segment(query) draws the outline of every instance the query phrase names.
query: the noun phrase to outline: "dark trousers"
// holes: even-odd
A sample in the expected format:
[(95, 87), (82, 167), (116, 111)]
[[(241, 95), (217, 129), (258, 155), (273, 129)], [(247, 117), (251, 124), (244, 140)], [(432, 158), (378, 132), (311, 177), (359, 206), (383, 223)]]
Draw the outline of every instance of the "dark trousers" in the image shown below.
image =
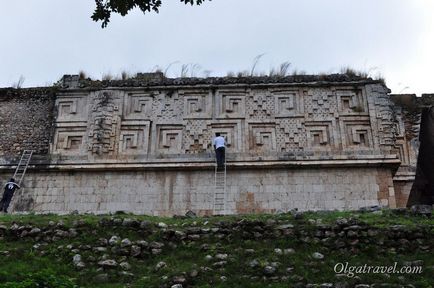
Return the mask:
[(217, 165), (220, 169), (221, 168), (224, 166), (225, 160), (225, 147), (220, 147), (215, 150), (216, 153)]
[(5, 192), (2, 199), (1, 198), (0, 205), (0, 212), (4, 212), (7, 213), (7, 210), (10, 204), (11, 200), (13, 196), (13, 193), (9, 193)]

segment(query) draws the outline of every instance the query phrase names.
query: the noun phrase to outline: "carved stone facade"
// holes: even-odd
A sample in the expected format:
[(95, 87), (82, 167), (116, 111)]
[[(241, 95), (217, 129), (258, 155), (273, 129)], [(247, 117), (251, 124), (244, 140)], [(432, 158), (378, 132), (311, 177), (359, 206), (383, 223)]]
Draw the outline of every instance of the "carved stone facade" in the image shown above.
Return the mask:
[(340, 155), (352, 155), (356, 158), (369, 154), (379, 156), (390, 153), (395, 145), (392, 112), (385, 87), (379, 84), (361, 86), (315, 87), (246, 87), (197, 88), (193, 87), (170, 89), (166, 88), (125, 90), (111, 89), (85, 92), (75, 91), (65, 91), (58, 96), (56, 103), (57, 110), (56, 125), (52, 154), (60, 156), (67, 162), (70, 155), (81, 156), (79, 160), (89, 162), (112, 159), (155, 159), (172, 158), (176, 155), (176, 159), (207, 158), (213, 152), (212, 139), (216, 132), (220, 132), (227, 140), (229, 153), (238, 161), (251, 159), (260, 156), (268, 156), (275, 160), (290, 153), (299, 152), (314, 159), (333, 159)]
[[(106, 212), (124, 210), (141, 213), (165, 215), (193, 210), (203, 214), (212, 214), (214, 157), (212, 142), (215, 133), (219, 132), (226, 138), (227, 146), (229, 213), (266, 212), (296, 208), (305, 209), (351, 209), (377, 204), (395, 207), (401, 195), (396, 195), (393, 176), (400, 165), (410, 165), (414, 159), (409, 146), (402, 114), (391, 101), (388, 89), (382, 83), (368, 79), (347, 79), (336, 81), (321, 81), (308, 75), (304, 82), (284, 78), (263, 81), (219, 78), (200, 80), (161, 79), (146, 83), (136, 82), (126, 83), (108, 82), (101, 86), (75, 82), (75, 78), (64, 78), (64, 88), (56, 93), (52, 136), (49, 156), (42, 156), (29, 170), (31, 174), (24, 190), (33, 205), (17, 205), (27, 210), (65, 212), (73, 210)], [(50, 209), (43, 182), (54, 180), (54, 194), (66, 201), (62, 208)], [(121, 194), (123, 177), (129, 181), (130, 207), (124, 197), (121, 205), (112, 194), (118, 189)], [(80, 194), (92, 198), (93, 204), (76, 204)], [(0, 171), (4, 173), (13, 164), (3, 161)], [(142, 209), (137, 208), (137, 201), (148, 202)], [(44, 165), (44, 172), (37, 173), (38, 165)], [(89, 179), (93, 175), (98, 178), (96, 182)], [(74, 173), (83, 173), (78, 179)]]

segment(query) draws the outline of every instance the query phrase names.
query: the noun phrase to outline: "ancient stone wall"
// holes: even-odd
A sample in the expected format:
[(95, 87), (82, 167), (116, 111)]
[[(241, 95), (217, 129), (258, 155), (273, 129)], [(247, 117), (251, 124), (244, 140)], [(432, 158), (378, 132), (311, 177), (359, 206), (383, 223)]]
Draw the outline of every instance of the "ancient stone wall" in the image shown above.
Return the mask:
[(409, 194), (415, 177), (418, 153), (419, 149), (419, 137), (421, 114), (422, 108), (434, 105), (434, 94), (423, 94), (420, 98), (413, 94), (391, 94), (390, 98), (394, 104), (393, 106), (395, 121), (398, 133), (396, 135), (395, 145), (401, 162), (401, 164), (397, 172), (394, 176), (394, 180), (398, 205), (402, 207), (406, 205)]
[[(354, 209), (374, 204), (396, 207), (397, 201), (392, 178), (406, 154), (400, 150), (399, 141), (406, 143), (404, 122), (396, 112), (388, 94), (388, 90), (381, 82), (359, 78), (355, 79), (342, 75), (321, 76), (184, 79), (170, 79), (157, 75), (145, 75), (141, 78), (124, 81), (97, 81), (79, 80), (77, 76), (64, 77), (55, 99), (48, 97), (39, 118), (41, 122), (34, 131), (43, 131), (49, 141), (43, 147), (50, 147), (48, 155), (43, 155), (47, 150), (38, 150), (19, 195), (14, 201), (15, 211), (64, 212), (76, 210), (80, 211), (107, 212), (119, 210), (162, 215), (179, 214), (191, 210), (203, 214), (211, 214), (214, 201), (214, 152), (211, 142), (216, 132), (220, 132), (227, 140), (227, 213), (273, 212), (293, 209)], [(15, 162), (2, 157), (0, 167), (2, 180), (6, 180)], [(7, 107), (15, 106), (14, 101), (7, 101)], [(3, 109), (0, 115), (9, 115)]]
[[(28, 174), (26, 184), (32, 190), (18, 191), (14, 203), (15, 211), (25, 211), (66, 213), (77, 210), (81, 213), (89, 212), (106, 213), (120, 210), (153, 215), (182, 215), (190, 209), (201, 215), (213, 215), (214, 187), (214, 172), (212, 168), (199, 170), (187, 171), (183, 170), (125, 171), (109, 171), (41, 172)], [(389, 201), (389, 191), (393, 186), (390, 170), (382, 168), (331, 168), (321, 169), (228, 169), (226, 210), (230, 213), (244, 214), (249, 213), (272, 213), (280, 211), (288, 211), (296, 208), (301, 211), (310, 210), (353, 209), (379, 204), (388, 205), (394, 200)]]
[(190, 162), (194, 160), (210, 161), (213, 151), (211, 141), (217, 131), (227, 139), (229, 153), (234, 161), (268, 160), (329, 159), (365, 159), (369, 156), (381, 156), (393, 154), (395, 129), (392, 110), (386, 88), (378, 83), (353, 83), (297, 86), (283, 83), (268, 83), (260, 85), (239, 84), (235, 85), (193, 85), (138, 88), (108, 88), (98, 90), (78, 89), (66, 89), (58, 94), (56, 101), (56, 128), (51, 154), (60, 156), (63, 161), (95, 163), (99, 161), (109, 161), (120, 164), (124, 162), (160, 162), (164, 159), (174, 162)]
[(29, 149), (34, 150), (36, 154), (46, 154), (49, 152), (53, 120), (53, 113), (55, 98), (54, 94), (50, 89), (39, 88), (35, 89), (0, 89), (0, 156), (7, 157), (19, 155), (25, 149)]

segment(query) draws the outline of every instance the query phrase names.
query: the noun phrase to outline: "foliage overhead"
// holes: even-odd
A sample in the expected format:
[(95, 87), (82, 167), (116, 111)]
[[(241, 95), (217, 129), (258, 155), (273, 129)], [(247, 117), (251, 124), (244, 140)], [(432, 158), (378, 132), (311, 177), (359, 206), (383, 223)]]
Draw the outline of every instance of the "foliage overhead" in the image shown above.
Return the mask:
[[(102, 21), (102, 28), (105, 28), (110, 20), (111, 13), (117, 13), (123, 16), (127, 15), (129, 11), (137, 7), (145, 14), (152, 11), (158, 13), (162, 3), (162, 0), (95, 0), (96, 6), (95, 10), (91, 18), (95, 21)], [(195, 5), (200, 5), (207, 0), (181, 0), (179, 1), (185, 4)]]

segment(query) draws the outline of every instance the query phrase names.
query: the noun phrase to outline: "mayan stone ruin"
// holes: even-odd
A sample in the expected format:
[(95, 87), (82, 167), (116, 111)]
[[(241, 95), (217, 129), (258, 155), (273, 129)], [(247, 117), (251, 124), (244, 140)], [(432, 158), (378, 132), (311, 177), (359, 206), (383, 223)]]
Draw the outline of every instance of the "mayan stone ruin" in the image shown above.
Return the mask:
[(224, 213), (234, 214), (288, 211), (292, 209), (306, 210), (356, 209), (369, 206), (405, 207), (414, 178), (418, 148), (420, 107), (433, 103), (434, 95), (391, 95), (389, 90), (381, 81), (340, 74), (317, 76), (306, 75), (281, 77), (166, 78), (160, 73), (146, 73), (129, 80), (96, 81), (80, 79), (78, 75), (65, 75), (56, 87), (45, 87), (20, 89), (0, 88), (0, 179), (3, 184), (11, 177), (24, 148), (35, 151), (21, 189), (14, 196), (13, 211), (68, 213), (73, 211), (99, 213), (123, 211), (153, 215), (182, 215), (190, 210), (200, 215), (214, 215), (215, 171), (215, 155), (211, 142), (217, 131), (227, 140), (227, 178)]

